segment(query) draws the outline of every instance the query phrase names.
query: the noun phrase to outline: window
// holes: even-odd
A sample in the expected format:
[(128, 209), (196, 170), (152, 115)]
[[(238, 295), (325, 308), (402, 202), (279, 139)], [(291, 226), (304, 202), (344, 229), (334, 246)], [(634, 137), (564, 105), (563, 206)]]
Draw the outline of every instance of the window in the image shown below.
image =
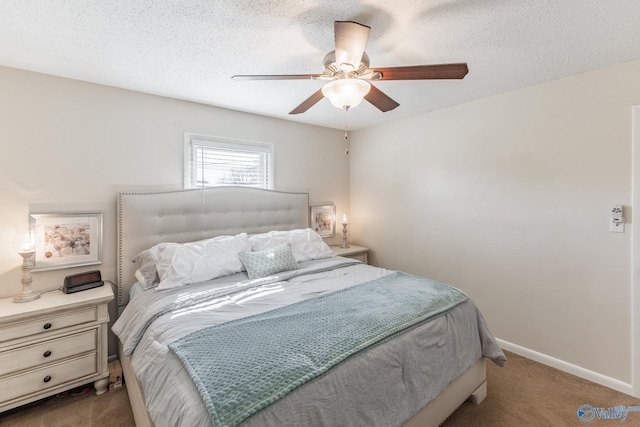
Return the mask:
[(196, 188), (209, 186), (234, 185), (273, 189), (273, 144), (269, 143), (238, 140), (218, 137), (185, 133), (185, 142), (184, 151), (185, 165), (184, 188)]

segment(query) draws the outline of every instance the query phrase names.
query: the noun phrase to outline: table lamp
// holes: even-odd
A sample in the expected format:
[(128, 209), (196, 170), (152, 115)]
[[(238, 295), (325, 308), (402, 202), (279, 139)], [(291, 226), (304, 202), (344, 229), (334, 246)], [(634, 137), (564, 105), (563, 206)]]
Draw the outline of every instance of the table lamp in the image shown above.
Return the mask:
[(343, 241), (341, 245), (339, 246), (342, 248), (349, 248), (349, 244), (347, 242), (347, 231), (348, 219), (346, 214), (344, 214), (343, 217), (342, 221), (343, 229)]
[(18, 228), (13, 242), (13, 247), (23, 259), (21, 268), (22, 272), (22, 289), (21, 293), (14, 297), (13, 302), (20, 303), (31, 301), (40, 298), (40, 293), (34, 291), (31, 286), (32, 280), (31, 272), (35, 266), (34, 259), (34, 255), (36, 251), (36, 240), (34, 231), (30, 228)]

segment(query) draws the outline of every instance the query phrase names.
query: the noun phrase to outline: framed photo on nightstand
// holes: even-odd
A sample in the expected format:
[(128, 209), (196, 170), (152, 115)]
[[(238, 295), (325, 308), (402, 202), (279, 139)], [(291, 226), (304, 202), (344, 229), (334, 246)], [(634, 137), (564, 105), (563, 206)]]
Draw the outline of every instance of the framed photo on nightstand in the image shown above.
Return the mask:
[(335, 205), (316, 205), (310, 207), (310, 216), (311, 228), (315, 231), (322, 237), (329, 237), (335, 235), (335, 229), (336, 209)]
[(94, 213), (30, 214), (30, 223), (36, 237), (35, 271), (39, 271), (100, 264), (102, 263), (102, 212)]

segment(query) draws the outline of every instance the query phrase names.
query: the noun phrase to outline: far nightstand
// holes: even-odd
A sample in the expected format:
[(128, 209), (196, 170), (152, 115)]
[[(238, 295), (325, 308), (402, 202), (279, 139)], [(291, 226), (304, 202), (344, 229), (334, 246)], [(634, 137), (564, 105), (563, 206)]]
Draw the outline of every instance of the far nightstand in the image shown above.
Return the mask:
[(104, 286), (70, 294), (54, 291), (43, 293), (39, 299), (25, 303), (13, 303), (11, 298), (0, 299), (0, 412), (94, 381), (97, 395), (106, 392), (108, 387), (108, 362), (107, 337), (109, 316), (108, 303), (114, 298), (111, 282), (105, 282)]
[(333, 245), (335, 246), (330, 246), (335, 256), (339, 256), (351, 258), (360, 260), (368, 264), (368, 252), (371, 250), (368, 248), (354, 245), (350, 245), (349, 248), (342, 248), (337, 245)]

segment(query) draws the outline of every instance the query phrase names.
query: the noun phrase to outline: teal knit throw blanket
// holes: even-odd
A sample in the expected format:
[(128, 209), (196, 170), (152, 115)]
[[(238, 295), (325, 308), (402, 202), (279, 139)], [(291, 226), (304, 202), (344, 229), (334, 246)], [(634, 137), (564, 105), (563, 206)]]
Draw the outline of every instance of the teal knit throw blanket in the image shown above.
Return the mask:
[(190, 334), (171, 344), (170, 348), (182, 361), (195, 382), (216, 427), (235, 426), (262, 409), (356, 353), (430, 320), (468, 299), (465, 294), (449, 286), (398, 271), (373, 281), (316, 297), (256, 315), (205, 328)]

